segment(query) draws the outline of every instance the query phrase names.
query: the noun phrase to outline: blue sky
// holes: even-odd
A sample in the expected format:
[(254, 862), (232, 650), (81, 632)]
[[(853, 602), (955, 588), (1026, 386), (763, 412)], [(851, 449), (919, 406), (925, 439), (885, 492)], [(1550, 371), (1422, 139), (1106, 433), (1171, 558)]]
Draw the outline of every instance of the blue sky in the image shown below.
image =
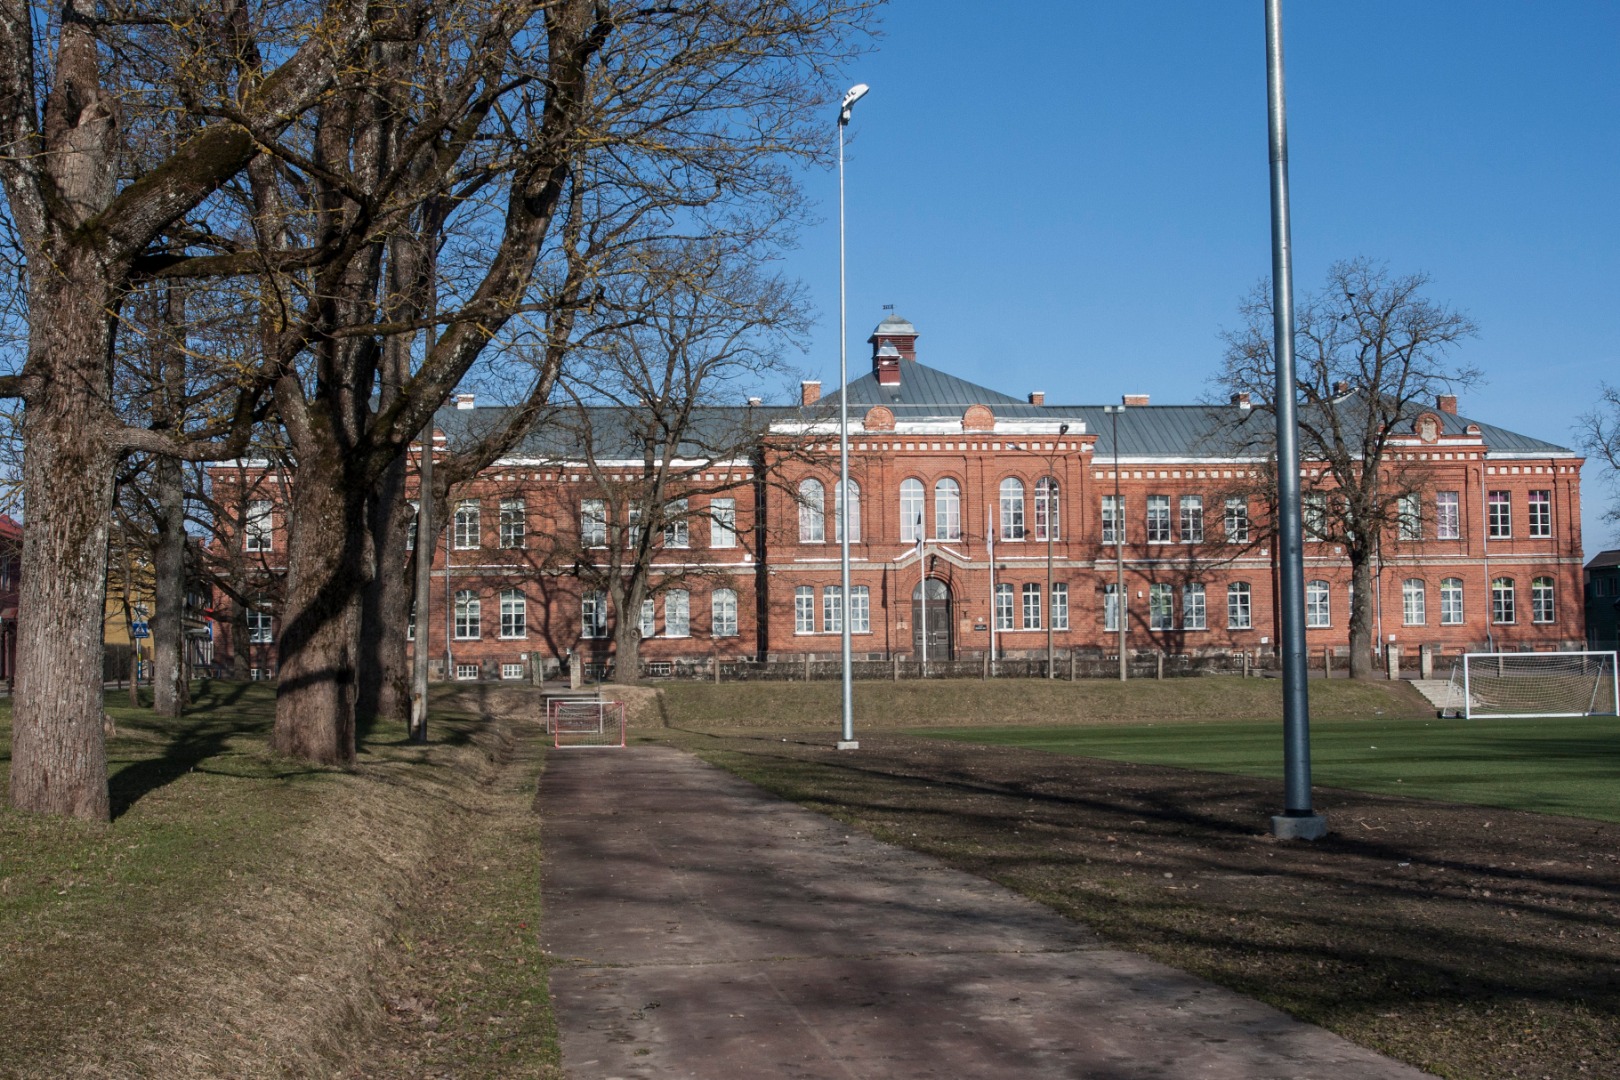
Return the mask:
[[(1045, 389), (1051, 402), (1094, 403), (1146, 392), (1157, 402), (1188, 402), (1208, 392), (1239, 297), (1269, 271), (1263, 4), (1258, 0), (1112, 3), (1048, 0), (1005, 6), (954, 0), (892, 0), (876, 50), (850, 67), (848, 81), (871, 84), (849, 130), (847, 174), (851, 375), (866, 370), (866, 338), (889, 304), (919, 327), (919, 360), (1013, 394)], [(1367, 255), (1398, 273), (1429, 272), (1432, 295), (1467, 311), (1482, 327), (1462, 355), (1486, 371), (1486, 383), (1463, 392), (1459, 411), (1565, 445), (1601, 381), (1620, 382), (1620, 3), (1499, 0), (1327, 3), (1294, 1), (1284, 5), (1296, 290), (1314, 290), (1333, 260)], [(821, 214), (786, 267), (807, 282), (821, 316), (804, 366), (831, 388), (837, 381), (837, 175), (819, 170), (804, 181)], [(1612, 496), (1600, 467), (1588, 465), (1583, 481), (1588, 555), (1620, 539), (1599, 517)]]

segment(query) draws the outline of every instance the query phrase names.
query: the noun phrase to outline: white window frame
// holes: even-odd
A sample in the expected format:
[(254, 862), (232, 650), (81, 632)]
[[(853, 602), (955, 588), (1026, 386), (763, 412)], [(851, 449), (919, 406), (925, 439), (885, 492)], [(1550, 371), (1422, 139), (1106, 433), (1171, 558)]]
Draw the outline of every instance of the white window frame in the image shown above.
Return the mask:
[(850, 620), (852, 634), (867, 634), (871, 633), (870, 608), (870, 586), (860, 585), (851, 587)]
[(1331, 601), (1331, 589), (1327, 581), (1320, 579), (1308, 581), (1305, 589), (1306, 601), (1306, 628), (1326, 628), (1332, 626)]
[(418, 500), (408, 500), (411, 508), (411, 516), (407, 524), (405, 550), (410, 551), (415, 549), (419, 527), (420, 517), (420, 504)]
[(664, 595), (665, 627), (665, 636), (671, 638), (684, 638), (690, 636), (690, 593), (686, 590), (674, 589), (667, 591)]
[(523, 549), (526, 545), (526, 500), (520, 497), (509, 497), (501, 499), (499, 509), (499, 529), (500, 547), (504, 549)]
[(1511, 490), (1492, 490), (1487, 493), (1487, 539), (1508, 539), (1512, 537), (1512, 509)]
[(453, 520), (453, 545), (456, 550), (475, 550), (481, 546), (481, 505), (479, 499), (464, 499), (457, 502)]
[(1402, 581), (1402, 605), (1403, 625), (1410, 626), (1426, 625), (1426, 580), (1418, 578), (1409, 578)]
[(1124, 511), (1126, 497), (1122, 494), (1117, 498), (1113, 495), (1103, 495), (1101, 502), (1101, 543), (1111, 545), (1127, 542), (1126, 537)]
[(1038, 630), (1042, 628), (1043, 605), (1041, 587), (1038, 583), (1024, 583), (1021, 588), (1021, 630)]
[(1179, 518), (1180, 542), (1190, 544), (1202, 543), (1204, 539), (1204, 509), (1202, 496), (1194, 494), (1179, 496)]
[(499, 597), (499, 638), (507, 640), (527, 638), (527, 620), (526, 597), (520, 589), (501, 590)]
[(275, 644), (273, 611), (267, 603), (259, 602), (249, 606), (246, 613), (248, 644), (261, 645)]
[(739, 636), (737, 593), (733, 589), (723, 588), (714, 590), (711, 596), (711, 633), (714, 638), (727, 638)]
[(815, 615), (816, 609), (815, 590), (813, 586), (796, 586), (795, 591), (795, 634), (814, 634), (816, 630), (816, 622)]
[(1005, 477), (998, 486), (999, 511), (999, 539), (1008, 542), (1022, 542), (1026, 535), (1025, 508), (1025, 489), (1022, 481), (1015, 477)]
[(1014, 610), (1014, 589), (1012, 584), (1003, 582), (996, 585), (994, 602), (996, 626), (997, 631), (1010, 631), (1014, 629), (1015, 617)]
[(1549, 624), (1556, 621), (1556, 587), (1554, 578), (1546, 575), (1538, 575), (1531, 580), (1531, 592), (1532, 623), (1537, 624)]
[(1536, 489), (1528, 492), (1527, 519), (1527, 535), (1531, 538), (1543, 539), (1553, 537), (1552, 518), (1552, 493), (1550, 489)]
[(1435, 512), (1436, 516), (1436, 540), (1457, 540), (1461, 538), (1460, 492), (1454, 491), (1441, 491), (1436, 494)]
[(454, 595), (453, 617), (454, 621), (454, 639), (460, 641), (479, 640), (481, 636), (481, 599), (474, 590), (458, 590)]
[(1492, 623), (1498, 625), (1512, 625), (1516, 623), (1516, 581), (1513, 577), (1501, 576), (1491, 580), (1491, 615)]
[(666, 504), (664, 511), (663, 544), (664, 548), (683, 549), (690, 547), (689, 507), (687, 498), (670, 499)]
[(902, 480), (899, 493), (900, 539), (902, 543), (915, 544), (923, 534), (925, 509), (925, 488), (921, 480), (913, 477), (909, 477)]
[(1237, 581), (1228, 583), (1227, 593), (1228, 630), (1252, 630), (1253, 607), (1252, 602), (1252, 586), (1247, 581)]
[(960, 486), (954, 478), (944, 477), (937, 481), (934, 488), (935, 508), (935, 538), (943, 540), (959, 540), (961, 536), (961, 499)]
[(1415, 542), (1423, 540), (1422, 502), (1421, 495), (1414, 492), (1403, 494), (1399, 497), (1397, 511), (1398, 539), (1405, 542)]
[(1119, 631), (1120, 598), (1117, 583), (1113, 582), (1104, 583), (1104, 633), (1115, 633)]
[[(1155, 631), (1167, 631), (1175, 629), (1174, 606), (1174, 588), (1168, 583), (1158, 582), (1149, 584), (1149, 629)], [(1168, 513), (1168, 503), (1166, 503), (1166, 513)]]
[(656, 601), (650, 597), (642, 600), (639, 626), (640, 636), (644, 639), (656, 636)]
[(1051, 589), (1050, 604), (1050, 613), (1052, 629), (1056, 631), (1066, 631), (1070, 630), (1068, 584), (1064, 582), (1053, 582)]
[(1230, 543), (1249, 543), (1250, 524), (1249, 509), (1247, 499), (1242, 497), (1229, 497), (1225, 499), (1223, 525), (1226, 541)]
[(582, 547), (589, 549), (602, 548), (606, 547), (608, 542), (608, 513), (606, 500), (599, 498), (585, 498), (580, 501), (580, 527)]
[(581, 597), (581, 637), (587, 639), (598, 639), (607, 637), (608, 598), (603, 590), (586, 590)]
[(1206, 589), (1204, 583), (1184, 583), (1182, 590), (1182, 629), (1202, 631), (1207, 629), (1207, 602)]
[(738, 535), (736, 531), (736, 499), (731, 497), (718, 497), (710, 499), (710, 547), (716, 549), (726, 549), (738, 547)]
[(1061, 541), (1061, 486), (1055, 477), (1047, 475), (1039, 478), (1035, 486), (1035, 540), (1039, 542)]
[(1172, 540), (1170, 509), (1170, 496), (1166, 494), (1149, 494), (1147, 498), (1145, 524), (1147, 542), (1151, 544), (1169, 544)]
[(1462, 625), (1465, 621), (1464, 598), (1464, 585), (1461, 578), (1450, 577), (1442, 580), (1440, 587), (1441, 606), (1440, 611), (1440, 625)]
[(799, 544), (826, 543), (825, 516), (825, 489), (821, 482), (813, 478), (806, 478), (800, 482), (798, 489)]
[[(852, 477), (848, 482), (848, 509), (847, 514), (850, 533), (850, 544), (861, 543), (862, 526), (861, 515), (861, 490), (858, 482)], [(842, 482), (834, 482), (835, 500), (835, 519), (834, 542), (842, 542), (845, 515), (843, 511), (844, 497), (844, 487)]]
[(273, 503), (269, 500), (254, 500), (247, 503), (243, 522), (244, 550), (257, 553), (273, 551)]
[(837, 585), (823, 587), (823, 631), (827, 633), (842, 633), (842, 587)]

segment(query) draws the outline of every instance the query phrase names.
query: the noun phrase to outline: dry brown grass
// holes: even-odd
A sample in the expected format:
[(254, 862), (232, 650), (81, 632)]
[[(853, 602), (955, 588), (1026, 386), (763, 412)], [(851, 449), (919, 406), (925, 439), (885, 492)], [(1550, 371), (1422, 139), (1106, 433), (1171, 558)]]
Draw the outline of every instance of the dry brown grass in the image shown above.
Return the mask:
[(270, 698), (258, 688), (215, 688), (216, 697), (181, 724), (167, 724), (125, 710), (113, 748), (115, 802), (128, 807), (110, 826), (93, 827), (7, 814), (0, 816), (0, 994), (9, 1009), (0, 1074), (17, 1077), (260, 1077), (341, 1075), (358, 1056), (396, 1036), (376, 973), (390, 965), (401, 927), (415, 917), (428, 870), (443, 852), (466, 847), (468, 838), (528, 814), (528, 799), (513, 789), (533, 784), (539, 755), (514, 753), (526, 735), (504, 717), (533, 710), (504, 690), (456, 689), (442, 704), (430, 746), (416, 747), (386, 738), (372, 742), (356, 772), (308, 769), (271, 758), (263, 748)]

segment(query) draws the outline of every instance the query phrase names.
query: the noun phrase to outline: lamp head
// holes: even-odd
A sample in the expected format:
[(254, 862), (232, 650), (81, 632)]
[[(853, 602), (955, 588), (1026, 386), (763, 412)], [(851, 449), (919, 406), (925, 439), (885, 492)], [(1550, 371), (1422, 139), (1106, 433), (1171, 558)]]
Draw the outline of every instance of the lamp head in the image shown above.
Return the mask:
[(1070, 427), (1067, 423), (1060, 424), (1058, 433), (1060, 437), (1067, 434)]
[(852, 107), (857, 101), (868, 93), (870, 87), (866, 84), (857, 84), (849, 89), (844, 96), (840, 108), (839, 125), (843, 126), (848, 124), (850, 120)]

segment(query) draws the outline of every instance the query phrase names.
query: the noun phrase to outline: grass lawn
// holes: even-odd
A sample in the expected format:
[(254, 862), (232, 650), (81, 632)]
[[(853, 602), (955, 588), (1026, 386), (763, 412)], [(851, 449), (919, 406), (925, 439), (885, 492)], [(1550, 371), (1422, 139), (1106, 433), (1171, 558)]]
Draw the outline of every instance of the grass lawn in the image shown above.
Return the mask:
[[(1315, 785), (1567, 815), (1620, 823), (1620, 717), (1605, 716), (1540, 720), (1429, 719), (1415, 720), (1313, 721), (1311, 728), (1312, 775)], [(934, 737), (1018, 747), (1056, 753), (1280, 779), (1283, 775), (1282, 730), (1277, 721), (1141, 724), (1127, 726), (956, 728), (926, 732)]]
[[(123, 691), (106, 698), (117, 732), (107, 743), (114, 819), (106, 824), (65, 821), (0, 808), (0, 999), (7, 1009), (0, 1064), (2, 1076), (385, 1077), (443, 1074), (557, 1076), (558, 1050), (538, 940), (539, 824), (530, 807), (543, 753), (531, 726), (506, 722), (517, 711), (487, 687), (448, 687), (436, 695), (428, 746), (413, 746), (387, 731), (366, 742), (355, 771), (301, 766), (269, 754), (266, 743), (274, 708), (273, 685), (200, 684), (196, 703), (175, 721), (130, 706)], [(0, 702), (0, 797), (9, 779), (10, 707)]]

